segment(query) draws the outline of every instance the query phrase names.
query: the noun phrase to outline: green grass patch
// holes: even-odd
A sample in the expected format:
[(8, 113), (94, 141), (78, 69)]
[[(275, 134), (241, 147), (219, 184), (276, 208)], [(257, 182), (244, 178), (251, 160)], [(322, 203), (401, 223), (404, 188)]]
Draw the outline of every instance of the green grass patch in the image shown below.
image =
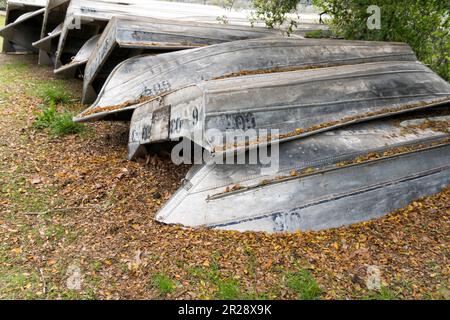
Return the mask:
[(57, 136), (61, 136), (65, 135), (82, 133), (85, 129), (84, 125), (79, 123), (75, 123), (72, 118), (73, 118), (73, 114), (65, 111), (65, 112), (58, 114), (55, 118), (50, 127), (53, 134)]
[(91, 267), (95, 272), (99, 272), (102, 268), (102, 262), (100, 261), (94, 261), (91, 263)]
[(5, 299), (35, 299), (39, 297), (35, 294), (39, 289), (39, 275), (35, 272), (29, 273), (21, 272), (20, 268), (15, 268), (7, 271), (5, 270), (1, 272), (0, 279), (0, 298)]
[(19, 261), (22, 259), (21, 255), (15, 257), (10, 254), (12, 248), (5, 245), (0, 245), (0, 299), (34, 299), (38, 298), (36, 294), (39, 290), (40, 278), (36, 270), (28, 270), (19, 266)]
[(82, 124), (73, 122), (72, 117), (73, 119), (74, 114), (64, 109), (62, 111), (58, 112), (57, 107), (64, 108), (64, 105), (70, 104), (72, 97), (65, 87), (59, 83), (45, 83), (47, 84), (42, 84), (33, 89), (32, 94), (42, 99), (45, 104), (41, 106), (41, 110), (37, 114), (33, 127), (40, 130), (45, 129), (49, 129), (52, 134), (56, 136), (61, 136), (71, 134), (77, 134), (83, 132), (86, 127)]
[(220, 269), (215, 257), (213, 253), (212, 262), (209, 268), (197, 267), (193, 267), (189, 269), (189, 274), (193, 277), (205, 282), (209, 282), (211, 284), (216, 288), (213, 297), (209, 297), (207, 294), (207, 298), (212, 298), (222, 300), (254, 299), (258, 299), (260, 297), (252, 292), (243, 292), (242, 288), (237, 280), (223, 275), (220, 273)]
[(25, 80), (27, 74), (28, 68), (28, 64), (22, 61), (16, 61), (18, 62), (1, 64), (0, 67), (0, 85), (5, 86), (6, 90), (5, 89), (0, 92), (0, 97), (4, 98), (14, 93), (8, 87), (17, 83), (22, 83), (25, 81), (30, 82), (29, 80)]
[(286, 286), (297, 294), (298, 299), (305, 300), (315, 300), (320, 298), (322, 291), (318, 284), (314, 278), (309, 271), (303, 269), (295, 273), (288, 274), (286, 278)]
[(170, 278), (163, 274), (156, 274), (152, 279), (151, 284), (150, 282), (151, 287), (152, 287), (158, 290), (158, 292), (162, 295), (166, 295), (174, 291), (175, 287), (175, 283)]
[(50, 83), (43, 83), (34, 88), (31, 93), (36, 96), (42, 99), (49, 105), (67, 104), (71, 102), (72, 96), (67, 90), (64, 85), (58, 82), (52, 82)]
[(33, 127), (38, 130), (49, 129), (52, 134), (56, 136), (62, 136), (72, 134), (76, 134), (81, 133), (85, 131), (85, 126), (82, 124), (73, 122), (73, 113), (63, 110), (62, 112), (58, 112), (54, 103), (50, 103), (50, 105), (46, 107), (42, 107), (40, 112), (37, 113), (36, 118), (33, 124)]
[(219, 279), (217, 282), (218, 290), (216, 294), (216, 298), (222, 300), (236, 300), (240, 299), (242, 295), (241, 292), (239, 285), (237, 281), (233, 279), (222, 279), (224, 280)]
[(26, 178), (16, 175), (20, 174), (20, 169), (13, 173), (0, 173), (0, 177), (6, 182), (0, 185), (0, 193), (10, 201), (16, 211), (21, 212), (39, 212), (47, 210), (50, 202), (51, 195), (55, 192), (55, 188), (37, 189), (27, 183)]
[(397, 295), (387, 287), (380, 287), (382, 288), (378, 291), (374, 291), (370, 292), (367, 296), (362, 299), (366, 300), (397, 300), (399, 299)]

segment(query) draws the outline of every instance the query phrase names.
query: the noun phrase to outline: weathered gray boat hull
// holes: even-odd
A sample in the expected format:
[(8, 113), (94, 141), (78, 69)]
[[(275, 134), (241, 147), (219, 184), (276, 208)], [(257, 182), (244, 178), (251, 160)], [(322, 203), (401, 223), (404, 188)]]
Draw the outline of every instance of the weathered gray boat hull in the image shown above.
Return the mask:
[(270, 170), (270, 165), (251, 164), (208, 164), (195, 166), (188, 174), (184, 184), (157, 214), (156, 219), (162, 223), (183, 225), (189, 227), (205, 227), (230, 230), (247, 231), (286, 232), (327, 229), (343, 226), (376, 218), (403, 207), (415, 199), (437, 193), (450, 184), (450, 146), (448, 133), (440, 132), (427, 128), (404, 131), (395, 119), (364, 123), (281, 144), (279, 148), (279, 161), (275, 170)]
[(77, 54), (73, 59), (72, 62), (54, 70), (55, 77), (60, 79), (63, 78), (72, 78), (79, 74), (84, 74), (86, 64), (88, 60), (95, 48), (100, 37), (100, 35), (95, 35), (84, 44)]
[(54, 65), (55, 55), (57, 48), (59, 38), (70, 1), (68, 0), (47, 0), (41, 31), (40, 39), (33, 43), (33, 47), (39, 49), (39, 55), (38, 64), (45, 65)]
[(129, 157), (134, 158), (142, 145), (185, 138), (191, 140), (213, 154), (218, 155), (237, 152), (270, 144), (301, 138), (319, 132), (345, 125), (448, 103), (450, 99), (450, 85), (422, 64), (418, 62), (378, 62), (299, 71), (276, 73), (207, 81), (173, 91), (154, 100), (144, 103), (134, 112), (130, 128)]
[[(255, 72), (271, 72), (269, 71), (322, 67), (332, 65), (356, 64), (365, 62), (388, 61), (416, 61), (415, 55), (407, 45), (398, 43), (349, 41), (314, 39), (288, 39), (273, 38), (242, 41), (238, 41), (201, 48), (154, 56), (137, 57), (128, 60), (117, 66), (106, 81), (93, 105), (75, 119), (77, 121), (89, 121), (102, 119), (115, 120), (131, 119), (131, 112), (140, 99), (156, 96), (206, 80)], [(89, 84), (85, 82), (85, 92), (89, 91)]]
[(113, 17), (103, 32), (98, 44), (87, 64), (84, 79), (82, 102), (86, 104), (94, 102), (96, 97), (95, 93), (100, 91), (106, 79), (116, 65), (131, 57), (147, 53), (161, 53), (200, 47), (238, 40), (254, 39), (272, 36), (281, 36), (280, 31), (266, 28), (216, 24), (210, 23), (201, 23), (193, 21), (180, 21), (149, 18), (132, 18)]
[(40, 38), (40, 34), (39, 31), (41, 27), (45, 10), (45, 0), (15, 0), (13, 1), (8, 1), (5, 22), (5, 27), (0, 29), (0, 34), (4, 39), (2, 51), (7, 53), (20, 52), (36, 52), (35, 48), (31, 44)]
[(145, 17), (149, 17), (165, 19), (186, 19), (192, 21), (198, 21), (202, 22), (209, 21), (218, 23), (217, 18), (222, 13), (228, 13), (230, 24), (242, 22), (246, 17), (242, 14), (236, 11), (228, 11), (218, 7), (184, 3), (177, 4), (175, 7), (171, 2), (155, 1), (129, 1), (133, 3), (126, 3), (118, 2), (116, 3), (82, 0), (71, 1), (68, 8), (61, 35), (60, 34), (55, 60), (55, 68), (58, 68), (65, 64), (70, 63), (70, 58), (75, 55), (82, 46), (86, 40), (97, 34), (101, 33), (110, 19), (114, 16)]
[[(104, 3), (130, 5), (133, 6), (140, 4), (146, 4), (150, 1), (134, 0), (125, 0), (121, 1), (117, 0), (98, 0), (90, 1), (92, 6), (90, 7), (86, 6), (87, 2), (79, 4), (78, 0), (48, 0), (47, 3), (43, 21), (40, 40), (33, 43), (33, 46), (39, 49), (39, 64), (44, 64), (55, 65), (56, 53), (59, 42), (59, 38), (62, 32), (62, 29), (68, 10), (69, 14), (74, 11), (73, 7), (77, 7), (81, 10), (88, 11), (95, 7), (95, 3)], [(102, 8), (102, 4), (100, 4), (98, 8)], [(69, 9), (69, 5), (71, 5), (70, 11)]]

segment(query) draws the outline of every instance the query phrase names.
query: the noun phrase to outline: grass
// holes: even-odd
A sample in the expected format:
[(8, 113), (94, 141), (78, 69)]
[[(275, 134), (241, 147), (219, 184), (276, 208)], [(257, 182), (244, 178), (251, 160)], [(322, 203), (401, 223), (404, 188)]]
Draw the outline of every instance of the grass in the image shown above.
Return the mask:
[(7, 182), (0, 185), (0, 192), (10, 200), (16, 212), (34, 212), (47, 210), (51, 196), (56, 191), (52, 188), (47, 188), (43, 190), (38, 190), (29, 184), (24, 177), (16, 177), (20, 168), (13, 173), (0, 173), (0, 178), (6, 179)]
[[(0, 27), (3, 27), (5, 23), (5, 16), (0, 14)], [(2, 48), (3, 44), (3, 39), (4, 38), (0, 37), (0, 48)]]
[(56, 136), (61, 136), (71, 134), (76, 134), (81, 133), (85, 131), (85, 126), (82, 124), (73, 122), (72, 118), (73, 114), (65, 110), (58, 112), (55, 105), (52, 103), (48, 106), (44, 106), (40, 112), (36, 116), (35, 122), (33, 123), (33, 127), (38, 130), (49, 129), (52, 134)]
[(8, 272), (1, 272), (0, 279), (0, 298), (5, 299), (35, 299), (39, 296), (35, 294), (39, 289), (39, 276), (36, 272), (30, 273), (22, 272), (18, 269), (9, 269)]
[[(16, 61), (18, 62), (10, 63), (0, 64), (0, 85), (7, 87), (9, 85), (13, 85), (17, 83), (23, 83), (24, 81), (29, 82), (22, 77), (25, 75), (27, 70), (28, 70), (28, 66), (25, 62), (21, 61)], [(9, 90), (2, 90), (0, 93), (0, 97), (6, 97), (12, 94)], [(2, 39), (0, 36), (0, 40)]]
[[(200, 282), (199, 290), (203, 287), (208, 286), (206, 287), (212, 286), (213, 290), (211, 296), (211, 291), (206, 289), (203, 295), (203, 298), (207, 299), (211, 298), (221, 300), (248, 300), (267, 299), (267, 295), (258, 293), (252, 288), (242, 288), (239, 281), (231, 277), (221, 274), (219, 265), (218, 265), (216, 256), (213, 253), (211, 265), (207, 268), (201, 267), (191, 267), (188, 271), (191, 276)], [(253, 264), (251, 260), (249, 264)]]
[(288, 288), (294, 291), (297, 295), (298, 299), (305, 300), (315, 300), (321, 297), (322, 291), (314, 278), (309, 271), (303, 269), (295, 273), (288, 274), (286, 278), (286, 283)]
[(93, 261), (91, 264), (92, 269), (96, 272), (99, 272), (102, 268), (102, 262), (100, 261)]
[(153, 277), (153, 278), (150, 285), (154, 288), (157, 289), (160, 295), (166, 295), (174, 291), (175, 287), (175, 284), (170, 278), (163, 274), (158, 274)]
[(368, 296), (364, 297), (364, 300), (397, 300), (399, 299), (396, 294), (386, 287), (380, 287), (382, 288), (378, 291), (375, 291), (371, 292)]
[(51, 84), (46, 83), (39, 86), (33, 90), (33, 94), (42, 99), (46, 103), (41, 106), (41, 111), (37, 115), (33, 125), (35, 129), (50, 129), (50, 131), (53, 135), (58, 136), (81, 133), (85, 130), (85, 125), (73, 122), (73, 114), (66, 110), (59, 112), (57, 110), (57, 106), (63, 106), (70, 103), (71, 99), (71, 95), (67, 91), (65, 87), (57, 83)]
[(242, 295), (241, 292), (239, 285), (237, 281), (233, 279), (225, 279), (217, 281), (218, 290), (216, 294), (216, 298), (220, 300), (235, 300), (240, 299)]
[(84, 132), (85, 128), (83, 124), (73, 122), (72, 117), (73, 119), (73, 114), (69, 112), (65, 111), (63, 113), (57, 114), (54, 120), (51, 124), (50, 128), (52, 133), (57, 136), (60, 136), (79, 133)]
[(44, 100), (46, 103), (51, 105), (66, 104), (70, 103), (72, 98), (70, 94), (67, 90), (62, 84), (58, 82), (52, 83), (44, 83), (36, 87), (31, 93), (36, 96)]
[[(85, 125), (72, 122), (73, 113), (66, 110), (66, 106), (69, 107), (72, 105), (72, 97), (64, 84), (58, 81), (42, 82), (34, 83), (27, 78), (28, 65), (24, 61), (6, 64), (0, 66), (0, 85), (11, 85), (15, 82), (19, 82), (26, 85), (26, 91), (28, 95), (40, 98), (44, 101), (39, 110), (36, 114), (36, 118), (33, 127), (40, 130), (49, 129), (51, 134), (55, 136), (61, 136), (71, 134), (77, 134), (85, 131)], [(11, 93), (6, 90), (0, 93), (0, 99), (8, 98)]]

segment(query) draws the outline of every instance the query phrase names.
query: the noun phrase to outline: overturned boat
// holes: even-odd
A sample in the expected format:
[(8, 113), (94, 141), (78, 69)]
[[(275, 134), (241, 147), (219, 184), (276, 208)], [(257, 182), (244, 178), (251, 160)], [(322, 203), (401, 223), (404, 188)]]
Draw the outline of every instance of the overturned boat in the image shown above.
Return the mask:
[(144, 19), (113, 17), (104, 31), (87, 64), (84, 75), (84, 89), (82, 103), (92, 103), (95, 99), (104, 82), (115, 66), (131, 57), (143, 54), (156, 54), (205, 46), (239, 40), (262, 38), (272, 36), (281, 36), (280, 30), (224, 24), (201, 23), (193, 21), (180, 21), (149, 18)]
[(135, 0), (133, 4), (120, 2), (114, 3), (97, 1), (81, 0), (72, 0), (69, 5), (59, 38), (58, 46), (55, 58), (55, 69), (71, 62), (71, 57), (75, 56), (79, 50), (87, 40), (102, 32), (110, 19), (114, 16), (145, 17), (149, 17), (165, 19), (185, 19), (189, 21), (208, 22), (214, 22), (219, 23), (216, 18), (222, 14), (227, 14), (229, 24), (240, 24), (248, 18), (242, 13), (235, 11), (229, 11), (219, 7), (185, 3), (178, 3), (175, 7), (173, 3), (160, 1), (151, 1)]
[(39, 58), (38, 63), (45, 65), (54, 65), (54, 55), (56, 51), (59, 37), (70, 1), (68, 0), (47, 0), (41, 30), (40, 39), (32, 43), (33, 47), (39, 50)]
[(36, 49), (32, 45), (32, 43), (40, 38), (40, 32), (45, 10), (46, 0), (9, 0), (7, 3), (7, 9), (4, 27), (0, 29), (0, 34), (4, 39), (2, 51), (7, 53), (20, 52), (36, 52)]
[(270, 148), (270, 161), (238, 164), (234, 163), (218, 164), (214, 162), (194, 166), (187, 175), (183, 185), (157, 214), (156, 220), (168, 224), (177, 224), (189, 227), (202, 227), (242, 231), (291, 232), (339, 227), (376, 218), (403, 207), (415, 199), (437, 193), (450, 184), (450, 127), (449, 104), (444, 116), (434, 117), (432, 112), (372, 121), (324, 132), (302, 139), (293, 140)]
[(59, 68), (54, 70), (54, 73), (57, 78), (71, 78), (76, 77), (77, 74), (80, 75), (84, 74), (85, 70), (85, 65), (95, 48), (101, 35), (99, 33), (88, 40), (81, 48), (76, 55), (69, 64), (64, 65)]
[(143, 145), (186, 138), (192, 141), (214, 155), (233, 153), (300, 138), (342, 126), (368, 120), (432, 107), (449, 103), (450, 99), (450, 85), (421, 63), (408, 61), (393, 61), (391, 62), (380, 62), (254, 75), (206, 81), (178, 89), (143, 103), (134, 111), (130, 127), (129, 158), (133, 158), (144, 152)]
[(248, 74), (265, 73), (323, 67), (337, 65), (345, 65), (381, 61), (416, 61), (416, 57), (408, 45), (397, 43), (311, 39), (271, 38), (232, 42), (155, 56), (139, 56), (125, 61), (117, 66), (108, 78), (99, 92), (99, 86), (94, 86), (85, 78), (83, 89), (85, 97), (94, 97), (98, 92), (98, 96), (93, 105), (76, 117), (74, 121), (89, 121), (102, 119), (113, 120), (129, 120), (136, 105), (144, 100), (148, 100), (166, 92), (176, 90), (202, 81), (218, 78), (230, 78)]
[[(40, 39), (33, 43), (33, 46), (39, 50), (39, 64), (43, 64), (54, 65), (57, 48), (59, 42), (59, 38), (61, 34), (66, 16), (69, 9), (69, 6), (72, 2), (72, 6), (77, 6), (77, 0), (48, 0), (46, 4)], [(93, 2), (102, 2), (114, 4), (133, 5), (149, 3), (148, 1), (140, 0), (94, 0)], [(86, 11), (90, 8), (84, 7)]]
[[(69, 10), (69, 5), (77, 6), (77, 0), (48, 0), (46, 4), (40, 39), (34, 42), (33, 46), (39, 50), (39, 64), (43, 64), (54, 65), (55, 61), (55, 56), (57, 49), (60, 35), (61, 35), (68, 9), (70, 13), (72, 9)], [(114, 4), (122, 3), (124, 5), (133, 5), (145, 3), (141, 0), (125, 0), (121, 1), (117, 0), (96, 0), (91, 2), (102, 2)], [(83, 7), (87, 10), (88, 10), (88, 7)], [(78, 54), (82, 55), (82, 53), (76, 53)]]

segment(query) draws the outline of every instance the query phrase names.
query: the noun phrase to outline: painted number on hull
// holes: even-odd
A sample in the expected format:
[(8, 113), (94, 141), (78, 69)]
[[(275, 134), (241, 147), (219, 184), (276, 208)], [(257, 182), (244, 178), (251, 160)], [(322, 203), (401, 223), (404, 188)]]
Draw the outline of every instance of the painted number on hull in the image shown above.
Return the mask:
[(169, 91), (171, 88), (171, 86), (169, 82), (165, 80), (164, 81), (157, 83), (154, 84), (150, 87), (145, 86), (143, 92), (142, 96), (153, 96)]
[(249, 113), (241, 113), (226, 115), (221, 116), (220, 121), (225, 130), (236, 129), (247, 130), (256, 128), (256, 121), (255, 117), (253, 113), (247, 112)]
[(133, 129), (131, 133), (131, 141), (134, 142), (139, 142), (148, 141), (150, 137), (151, 130), (151, 126), (149, 125), (145, 125), (140, 128), (137, 129)]
[[(180, 132), (186, 120), (181, 119), (181, 117), (177, 117), (170, 120), (170, 128), (169, 130), (171, 134), (178, 133)], [(199, 112), (196, 106), (192, 109), (191, 120), (191, 125), (194, 126), (198, 123), (199, 119)]]

